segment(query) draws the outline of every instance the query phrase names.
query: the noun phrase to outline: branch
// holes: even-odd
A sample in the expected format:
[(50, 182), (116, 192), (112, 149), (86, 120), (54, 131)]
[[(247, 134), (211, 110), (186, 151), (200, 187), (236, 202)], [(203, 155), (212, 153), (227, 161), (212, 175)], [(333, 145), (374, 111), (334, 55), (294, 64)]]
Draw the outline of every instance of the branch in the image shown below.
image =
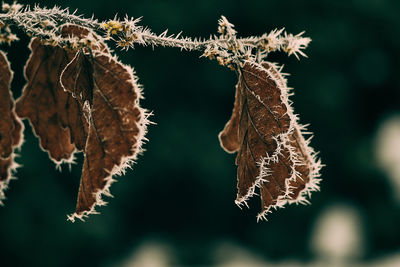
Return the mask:
[[(89, 28), (107, 40), (112, 40), (120, 47), (126, 49), (133, 48), (135, 44), (167, 47), (174, 47), (191, 51), (203, 51), (203, 56), (216, 57), (221, 64), (226, 65), (238, 59), (248, 59), (253, 57), (255, 61), (260, 61), (273, 51), (283, 51), (289, 54), (306, 56), (303, 51), (311, 40), (302, 36), (303, 32), (297, 35), (287, 34), (284, 29), (274, 30), (268, 34), (264, 34), (258, 37), (236, 38), (236, 32), (233, 25), (227, 21), (225, 17), (221, 17), (218, 28), (219, 34), (203, 40), (199, 38), (182, 37), (180, 33), (176, 35), (167, 35), (167, 31), (158, 35), (154, 33), (147, 27), (137, 25), (140, 20), (126, 17), (122, 20), (116, 19), (100, 22), (92, 17), (88, 19), (76, 14), (76, 11), (70, 13), (68, 9), (63, 9), (56, 7), (51, 9), (34, 6), (33, 9), (15, 3), (11, 5), (3, 4), (3, 11), (7, 12), (0, 15), (0, 20), (2, 27), (15, 26), (32, 36), (40, 38), (46, 43), (72, 49), (79, 49), (83, 46), (88, 46), (87, 41), (77, 40), (60, 36), (60, 26), (67, 23), (75, 24)], [(10, 42), (16, 39), (9, 40), (5, 37), (0, 38), (0, 42)]]

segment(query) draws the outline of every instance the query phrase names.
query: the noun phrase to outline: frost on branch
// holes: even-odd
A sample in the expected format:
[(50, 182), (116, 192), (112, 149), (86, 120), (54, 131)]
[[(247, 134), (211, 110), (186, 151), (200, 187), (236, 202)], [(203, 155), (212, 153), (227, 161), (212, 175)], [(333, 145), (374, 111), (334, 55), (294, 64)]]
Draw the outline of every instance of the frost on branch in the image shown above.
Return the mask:
[(12, 72), (11, 70), (5, 54), (0, 51), (0, 130), (0, 204), (2, 204), (2, 200), (5, 198), (4, 194), (4, 190), (6, 190), (13, 173), (18, 166), (18, 164), (14, 162), (15, 156), (14, 151), (21, 146), (23, 139), (22, 133), (23, 129), (23, 125), (20, 120), (15, 114), (14, 109), (14, 101), (10, 89), (10, 85), (12, 77)]
[(101, 198), (102, 194), (110, 196), (109, 187), (113, 181), (112, 175), (123, 173), (125, 168), (130, 166), (140, 152), (146, 129), (148, 114), (138, 105), (141, 97), (141, 90), (131, 68), (122, 64), (110, 54), (95, 50), (91, 54), (81, 50), (64, 70), (61, 76), (61, 82), (66, 91), (75, 95), (79, 102), (84, 103), (84, 108), (89, 120), (89, 128), (85, 151), (85, 155), (76, 211), (69, 219), (73, 221), (77, 218), (81, 219), (95, 212), (95, 205), (105, 205)]

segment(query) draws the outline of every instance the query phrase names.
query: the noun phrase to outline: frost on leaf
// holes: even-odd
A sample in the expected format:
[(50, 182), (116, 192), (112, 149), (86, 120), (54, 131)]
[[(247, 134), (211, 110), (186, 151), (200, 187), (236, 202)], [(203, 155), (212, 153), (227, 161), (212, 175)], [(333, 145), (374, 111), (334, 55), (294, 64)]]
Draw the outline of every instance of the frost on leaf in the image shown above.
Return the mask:
[(141, 94), (139, 86), (131, 68), (125, 66), (112, 57), (108, 48), (101, 38), (88, 29), (77, 25), (67, 24), (60, 27), (61, 36), (70, 41), (67, 46), (61, 47), (48, 45), (35, 38), (31, 42), (30, 46), (32, 53), (25, 68), (26, 77), (28, 82), (16, 104), (17, 115), (29, 119), (35, 132), (38, 136), (42, 147), (56, 163), (69, 162), (73, 161), (73, 155), (76, 150), (83, 151), (85, 155), (76, 211), (69, 219), (73, 221), (77, 218), (81, 219), (91, 213), (95, 213), (95, 206), (106, 204), (101, 199), (101, 194), (110, 195), (109, 187), (113, 180), (112, 175), (121, 173), (136, 157), (141, 150), (141, 146), (146, 129), (147, 117), (144, 110), (139, 107), (139, 101)]
[(238, 190), (236, 203), (240, 206), (256, 193), (256, 188), (259, 188), (262, 206), (258, 219), (264, 218), (267, 213), (273, 208), (281, 207), (287, 203), (306, 203), (305, 195), (318, 189), (319, 179), (316, 178), (321, 167), (320, 163), (316, 161), (315, 154), (303, 137), (301, 131), (304, 127), (299, 125), (288, 100), (288, 89), (286, 85), (286, 81), (274, 65), (267, 62), (260, 64), (247, 61), (238, 69), (239, 79), (236, 89), (236, 97), (232, 116), (219, 136), (222, 147), (229, 152), (238, 151), (236, 162), (238, 166), (237, 175), (237, 186)]
[[(73, 161), (73, 155), (75, 150), (82, 151), (85, 147), (88, 128), (88, 123), (83, 115), (83, 104), (74, 98), (72, 94), (65, 92), (60, 83), (60, 76), (62, 71), (75, 56), (77, 52), (70, 49), (65, 49), (60, 47), (43, 44), (39, 38), (33, 38), (29, 46), (32, 52), (25, 68), (25, 74), (27, 83), (20, 98), (16, 101), (16, 111), (19, 116), (23, 118), (28, 118), (36, 134), (40, 139), (40, 146), (49, 153), (50, 158), (58, 164)], [(94, 34), (89, 29), (71, 24), (67, 24), (61, 27), (61, 35), (65, 38), (70, 38), (72, 44), (77, 44), (78, 40), (86, 40), (86, 44), (91, 40), (92, 48), (104, 51), (108, 51), (106, 45)]]
[(32, 52), (25, 68), (25, 74), (27, 83), (20, 98), (16, 101), (16, 113), (22, 118), (28, 118), (36, 134), (40, 139), (40, 144), (42, 148), (48, 152), (51, 159), (58, 163), (72, 161), (75, 148), (82, 150), (86, 141), (85, 124), (84, 118), (81, 114), (79, 104), (72, 96), (64, 91), (60, 84), (59, 79), (61, 73), (63, 69), (73, 57), (70, 53), (61, 48), (42, 44), (38, 38), (34, 38), (29, 45)]
[(12, 73), (6, 57), (4, 53), (0, 51), (0, 130), (0, 203), (1, 205), (4, 198), (4, 190), (7, 189), (9, 182), (12, 177), (12, 174), (18, 166), (14, 161), (15, 156), (14, 151), (21, 146), (23, 139), (22, 133), (23, 129), (23, 126), (19, 118), (15, 115), (14, 108), (14, 101), (10, 89), (10, 85), (12, 77)]
[(122, 64), (108, 54), (96, 50), (89, 54), (81, 50), (62, 73), (61, 82), (66, 91), (73, 93), (79, 101), (84, 103), (84, 110), (89, 120), (89, 126), (88, 137), (85, 149), (85, 154), (76, 212), (68, 218), (73, 221), (77, 218), (81, 219), (95, 212), (95, 205), (105, 205), (101, 198), (101, 194), (110, 195), (109, 186), (113, 182), (112, 175), (122, 173), (136, 157), (141, 150), (141, 146), (146, 130), (147, 117), (144, 110), (139, 107), (139, 101), (141, 97), (140, 88), (137, 84), (137, 79), (133, 74), (132, 69)]

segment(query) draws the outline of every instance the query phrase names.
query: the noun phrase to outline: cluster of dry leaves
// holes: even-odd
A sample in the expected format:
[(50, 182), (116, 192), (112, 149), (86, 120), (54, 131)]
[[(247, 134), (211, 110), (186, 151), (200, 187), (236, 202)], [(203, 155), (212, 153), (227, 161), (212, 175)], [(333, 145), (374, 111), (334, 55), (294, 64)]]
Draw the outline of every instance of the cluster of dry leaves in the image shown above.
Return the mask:
[[(18, 165), (14, 162), (15, 150), (21, 146), (23, 127), (20, 118), (27, 118), (35, 133), (39, 137), (41, 146), (56, 164), (71, 163), (76, 152), (83, 151), (84, 160), (76, 210), (69, 218), (72, 222), (77, 218), (82, 219), (95, 212), (95, 206), (104, 205), (101, 195), (110, 195), (109, 188), (115, 174), (119, 174), (134, 161), (140, 152), (146, 129), (148, 113), (139, 106), (141, 90), (131, 68), (121, 63), (113, 56), (103, 39), (87, 28), (71, 24), (61, 26), (60, 32), (62, 38), (84, 41), (88, 45), (74, 49), (44, 44), (39, 38), (33, 38), (30, 44), (31, 55), (25, 68), (27, 82), (20, 97), (14, 102), (10, 89), (12, 73), (4, 52), (0, 55), (0, 200), (4, 198), (3, 192), (7, 187), (15, 169)], [(236, 98), (232, 116), (219, 136), (222, 147), (229, 153), (237, 152), (236, 163), (238, 167), (238, 192), (236, 202), (241, 207), (252, 195), (260, 194), (262, 206), (257, 219), (265, 219), (266, 214), (273, 208), (281, 207), (287, 203), (307, 203), (306, 197), (313, 191), (318, 190), (320, 162), (316, 160), (315, 154), (303, 137), (304, 131), (292, 109), (289, 99), (289, 90), (283, 77), (276, 65), (268, 62), (257, 63), (252, 61), (244, 61), (234, 65), (239, 80), (236, 89)]]
[(0, 94), (1, 119), (0, 117), (1, 193), (7, 186), (15, 166), (13, 152), (22, 142), (22, 125), (19, 118), (27, 118), (31, 124), (34, 131), (39, 138), (41, 147), (48, 152), (50, 158), (57, 164), (73, 161), (75, 152), (83, 151), (85, 156), (83, 166), (76, 211), (68, 218), (73, 221), (77, 218), (82, 219), (95, 211), (95, 206), (106, 204), (101, 199), (101, 194), (110, 195), (109, 187), (113, 180), (112, 175), (121, 173), (131, 164), (141, 150), (141, 145), (146, 131), (147, 117), (146, 111), (139, 106), (141, 91), (131, 68), (121, 63), (112, 55), (104, 42), (90, 30), (80, 26), (68, 24), (62, 27), (61, 33), (64, 38), (74, 38), (91, 40), (91, 49), (85, 48), (76, 51), (43, 44), (38, 38), (33, 38), (30, 44), (31, 55), (25, 68), (27, 82), (20, 97), (14, 102), (10, 91), (11, 71), (5, 56), (2, 52), (0, 79), (1, 83)]

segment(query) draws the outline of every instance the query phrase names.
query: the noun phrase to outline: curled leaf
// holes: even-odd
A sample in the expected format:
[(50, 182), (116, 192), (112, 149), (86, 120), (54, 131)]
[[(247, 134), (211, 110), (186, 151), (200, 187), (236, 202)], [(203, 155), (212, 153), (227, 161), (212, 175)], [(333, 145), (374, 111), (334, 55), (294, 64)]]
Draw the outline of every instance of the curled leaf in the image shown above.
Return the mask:
[(228, 153), (233, 153), (240, 149), (239, 130), (239, 124), (241, 105), (241, 96), (240, 91), (236, 85), (236, 90), (234, 106), (231, 117), (225, 126), (218, 136), (219, 138), (221, 147)]
[(117, 60), (102, 52), (96, 52), (91, 54), (80, 51), (62, 73), (61, 82), (66, 91), (73, 93), (84, 105), (85, 112), (89, 120), (89, 128), (88, 137), (85, 149), (85, 155), (76, 210), (69, 218), (72, 222), (77, 218), (82, 219), (90, 214), (95, 213), (95, 206), (106, 204), (101, 198), (102, 194), (110, 196), (109, 187), (113, 181), (113, 174), (119, 174), (135, 160), (137, 155), (141, 150), (142, 142), (146, 131), (147, 117), (144, 110), (138, 105), (141, 97), (140, 87), (137, 83), (137, 79), (134, 75), (132, 69), (124, 65)]
[(238, 166), (237, 177), (237, 185), (238, 191), (235, 203), (240, 206), (243, 204), (247, 205), (246, 201), (256, 193), (256, 188), (260, 188), (260, 193), (262, 205), (262, 210), (257, 219), (263, 218), (272, 208), (283, 207), (286, 203), (299, 202), (305, 203), (304, 196), (310, 192), (318, 189), (318, 172), (321, 167), (320, 163), (316, 161), (314, 153), (302, 136), (301, 127), (298, 123), (288, 99), (288, 90), (286, 86), (286, 81), (275, 66), (267, 61), (260, 64), (246, 61), (239, 69), (239, 81), (236, 87), (236, 98), (232, 116), (219, 136), (222, 147), (229, 152), (238, 151), (236, 162)]
[(12, 174), (19, 165), (14, 162), (15, 155), (14, 151), (22, 145), (23, 139), (22, 133), (23, 131), (23, 125), (20, 120), (15, 114), (14, 107), (14, 102), (10, 88), (12, 73), (6, 57), (4, 53), (0, 51), (0, 130), (0, 205), (5, 197), (4, 192), (8, 186), (9, 182), (12, 178)]

